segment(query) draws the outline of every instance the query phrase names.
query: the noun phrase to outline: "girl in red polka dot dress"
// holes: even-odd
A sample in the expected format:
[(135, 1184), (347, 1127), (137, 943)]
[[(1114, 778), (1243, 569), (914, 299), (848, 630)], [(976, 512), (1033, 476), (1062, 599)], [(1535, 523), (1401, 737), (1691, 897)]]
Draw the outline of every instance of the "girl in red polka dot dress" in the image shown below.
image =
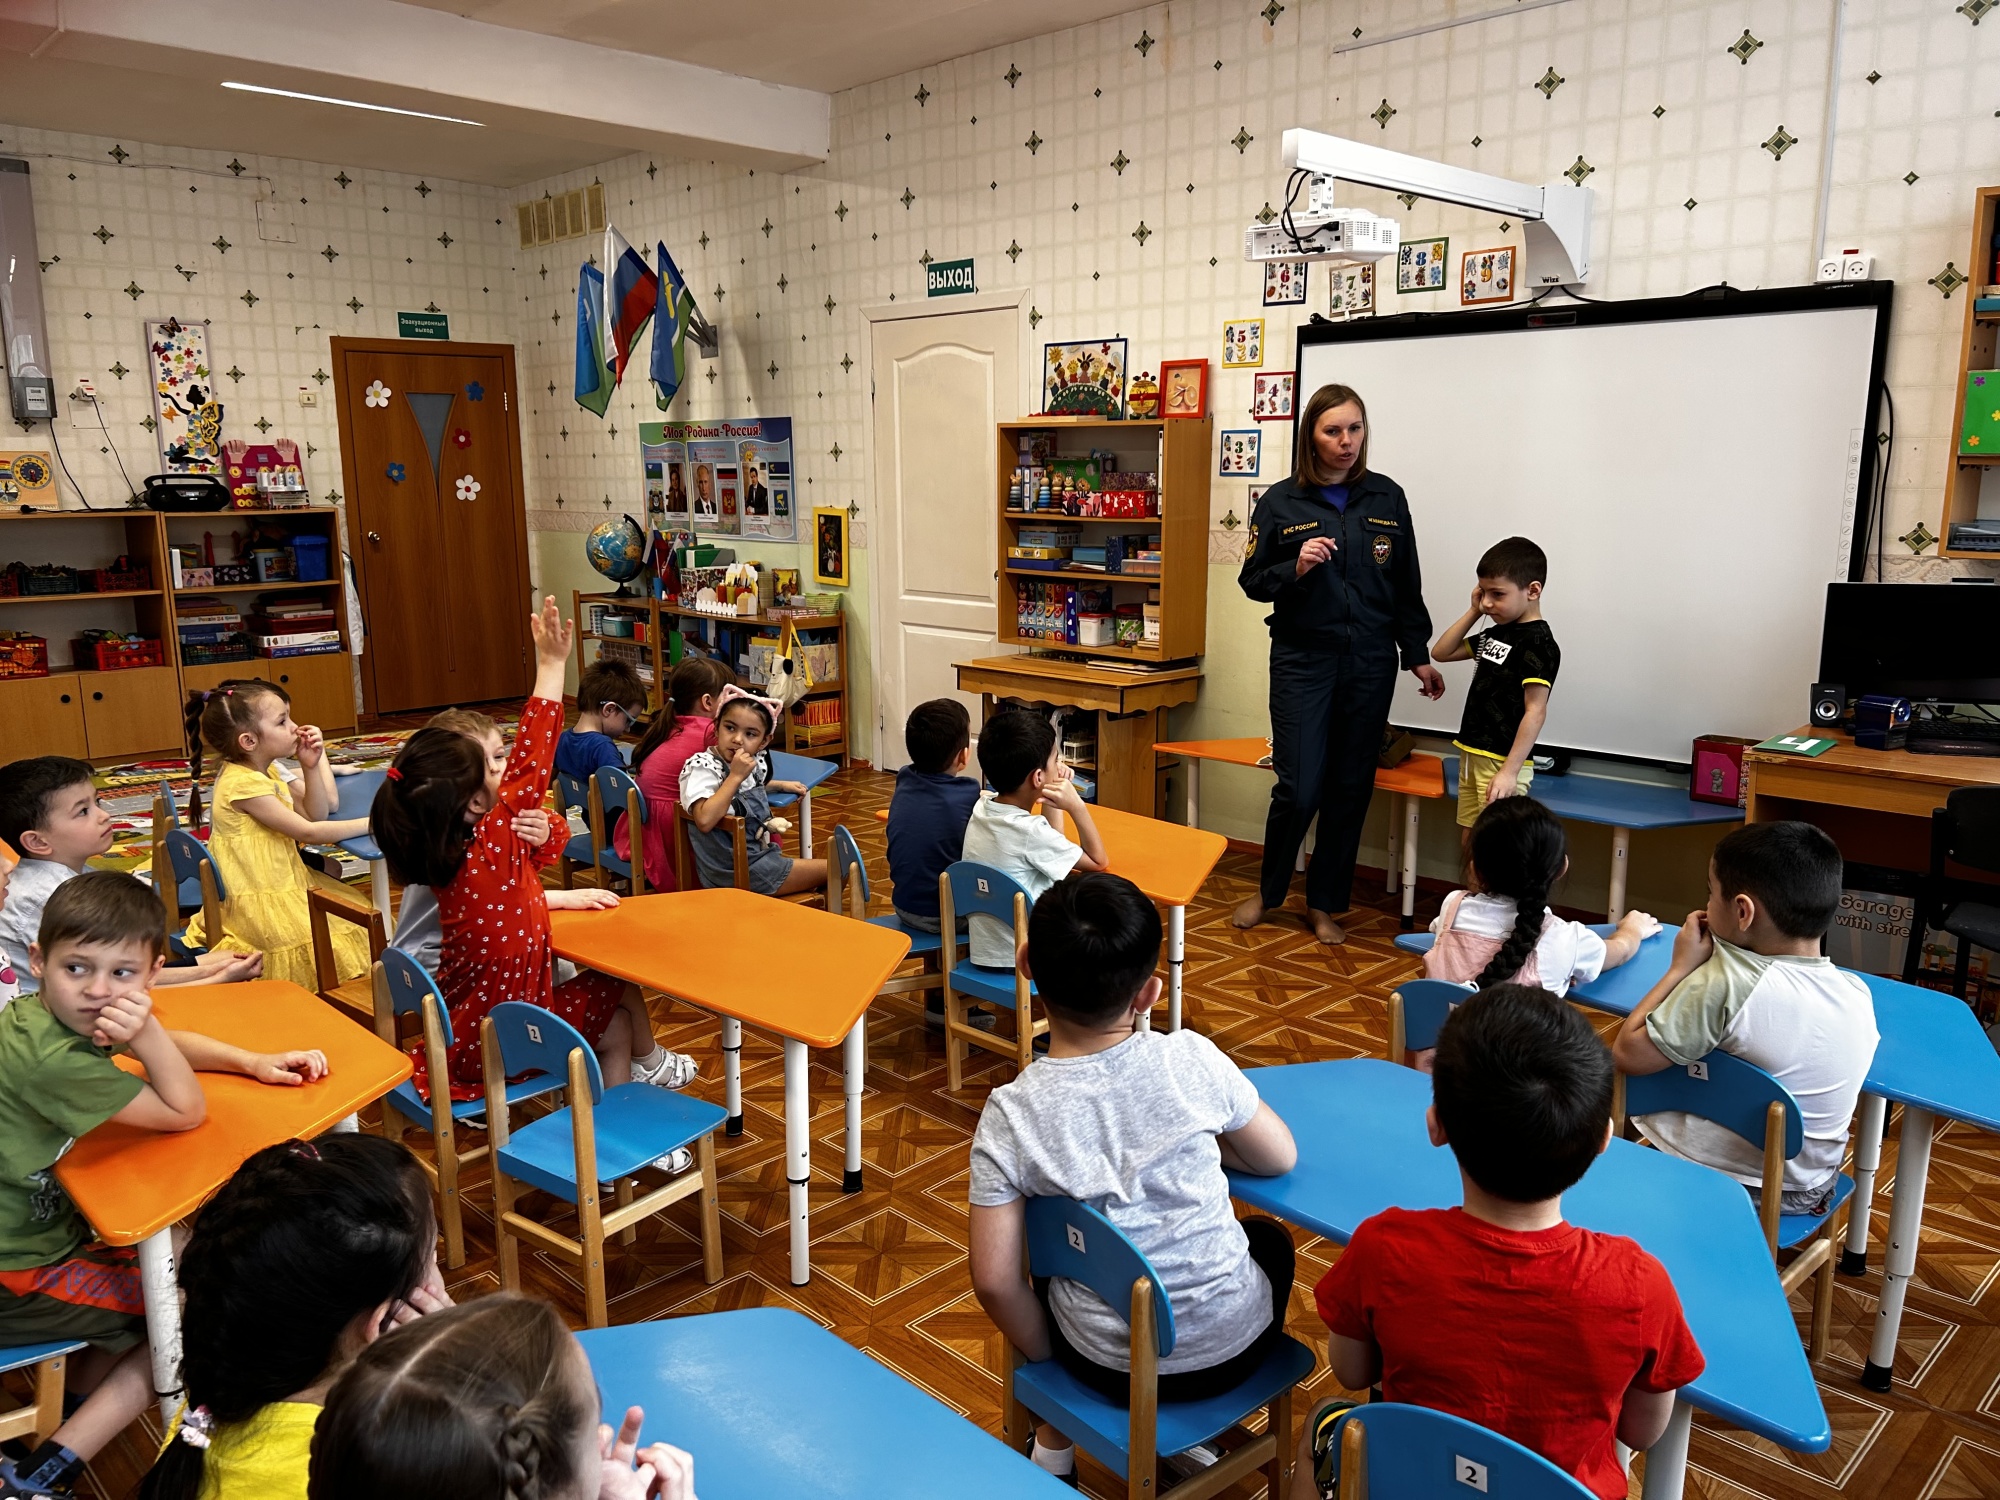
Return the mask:
[(426, 884), (436, 893), (443, 937), (437, 980), (448, 1006), (454, 1041), (447, 1055), (453, 1098), (477, 1098), (482, 1087), (480, 1023), (494, 1005), (511, 999), (538, 1004), (563, 1017), (592, 1042), (608, 1083), (630, 1079), (679, 1089), (698, 1071), (694, 1058), (669, 1052), (655, 1040), (649, 1015), (635, 985), (589, 969), (556, 984), (548, 908), (616, 906), (616, 894), (602, 890), (545, 891), (538, 873), (559, 859), (564, 839), (551, 836), (543, 807), (564, 716), (560, 692), (575, 632), (550, 596), (530, 622), (537, 652), (537, 678), (503, 771), (492, 768), (478, 742), (448, 729), (424, 728), (402, 746), (373, 805), (370, 824), (394, 877), (405, 884)]

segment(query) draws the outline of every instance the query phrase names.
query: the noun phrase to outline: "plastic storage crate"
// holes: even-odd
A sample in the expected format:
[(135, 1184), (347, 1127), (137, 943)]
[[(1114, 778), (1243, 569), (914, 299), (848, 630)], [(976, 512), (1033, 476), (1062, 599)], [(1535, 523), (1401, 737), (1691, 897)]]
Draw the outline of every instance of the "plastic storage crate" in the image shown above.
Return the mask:
[(0, 679), (14, 679), (50, 676), (46, 638), (15, 632), (0, 632)]
[(108, 671), (165, 665), (164, 643), (157, 639), (136, 641), (82, 637), (73, 641), (73, 659), (78, 669)]

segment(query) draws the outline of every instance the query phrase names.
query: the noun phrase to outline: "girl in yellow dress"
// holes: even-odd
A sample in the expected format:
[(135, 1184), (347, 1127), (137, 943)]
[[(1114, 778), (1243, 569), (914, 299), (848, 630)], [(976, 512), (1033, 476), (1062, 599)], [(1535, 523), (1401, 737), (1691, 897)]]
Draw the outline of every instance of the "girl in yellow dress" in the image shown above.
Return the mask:
[[(189, 819), (199, 822), (199, 783), (204, 743), (224, 761), (213, 788), (209, 846), (227, 891), (222, 906), (223, 934), (203, 933), (199, 912), (186, 929), (190, 946), (264, 950), (263, 976), (317, 989), (307, 897), (309, 881), (298, 845), (334, 843), (366, 833), (368, 818), (327, 819), (338, 798), (318, 727), (292, 723), (289, 694), (268, 680), (228, 680), (208, 692), (189, 695), (186, 718), (196, 791)], [(348, 922), (329, 924), (341, 981), (366, 973), (371, 961), (365, 934)], [(294, 755), (302, 772), (296, 784), (305, 815), (297, 811), (294, 790), (275, 768), (276, 761)]]

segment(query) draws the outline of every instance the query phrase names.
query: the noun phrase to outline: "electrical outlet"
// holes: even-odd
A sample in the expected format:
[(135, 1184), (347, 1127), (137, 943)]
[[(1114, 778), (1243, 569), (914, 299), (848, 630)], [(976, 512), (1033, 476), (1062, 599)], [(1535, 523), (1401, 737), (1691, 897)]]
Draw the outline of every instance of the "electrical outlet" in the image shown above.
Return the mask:
[(301, 385), (298, 389), (298, 404), (303, 408), (316, 408), (318, 404), (318, 393), (312, 387)]
[(1837, 283), (1843, 279), (1843, 260), (1840, 255), (1821, 258), (1817, 263), (1815, 280), (1819, 283)]
[(1873, 257), (1858, 251), (1849, 250), (1843, 253), (1842, 262), (1842, 281), (1866, 281), (1873, 278)]
[(93, 381), (87, 378), (79, 378), (76, 382), (72, 392), (72, 399), (93, 403), (97, 401), (97, 392)]

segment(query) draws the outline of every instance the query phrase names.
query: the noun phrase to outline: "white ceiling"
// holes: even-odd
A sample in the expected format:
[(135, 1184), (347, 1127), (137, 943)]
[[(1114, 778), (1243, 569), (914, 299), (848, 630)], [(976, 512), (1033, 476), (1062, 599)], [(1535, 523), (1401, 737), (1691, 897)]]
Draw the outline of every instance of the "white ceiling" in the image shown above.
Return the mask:
[(831, 93), (986, 49), (1078, 26), (1139, 8), (1136, 0), (752, 0), (723, 5), (714, 0), (402, 0), (406, 3), (498, 25), (681, 61), (763, 80)]

